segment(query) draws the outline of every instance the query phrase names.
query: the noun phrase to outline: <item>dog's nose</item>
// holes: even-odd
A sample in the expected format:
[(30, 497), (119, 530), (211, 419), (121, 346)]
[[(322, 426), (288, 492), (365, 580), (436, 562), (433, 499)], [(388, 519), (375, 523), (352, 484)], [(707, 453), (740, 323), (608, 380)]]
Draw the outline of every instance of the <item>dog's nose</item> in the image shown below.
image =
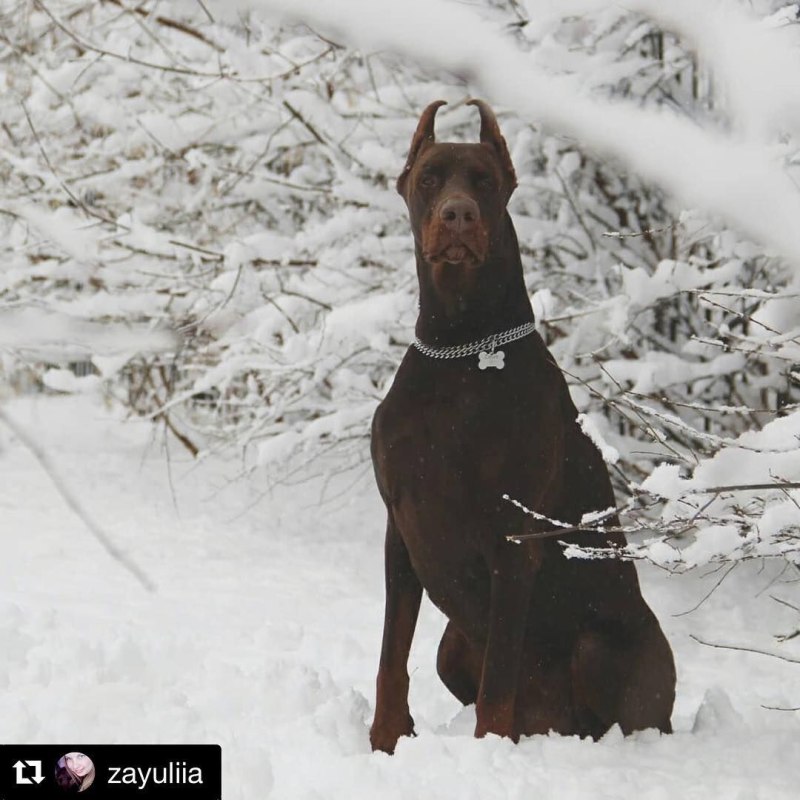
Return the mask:
[(439, 210), (439, 218), (447, 228), (457, 233), (465, 232), (475, 226), (480, 218), (480, 211), (477, 203), (469, 197), (449, 197), (441, 206)]

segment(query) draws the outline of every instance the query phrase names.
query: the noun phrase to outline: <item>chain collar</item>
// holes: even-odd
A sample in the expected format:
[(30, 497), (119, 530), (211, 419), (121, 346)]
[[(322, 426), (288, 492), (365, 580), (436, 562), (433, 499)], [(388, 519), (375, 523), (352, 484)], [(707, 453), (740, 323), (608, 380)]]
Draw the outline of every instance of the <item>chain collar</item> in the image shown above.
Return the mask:
[(417, 337), (413, 344), (422, 354), (435, 359), (453, 359), (479, 354), (479, 369), (485, 369), (490, 366), (501, 370), (504, 365), (504, 352), (495, 348), (523, 338), (534, 332), (536, 325), (532, 322), (528, 322), (503, 332), (490, 335), (480, 340), (466, 344), (441, 347), (436, 347), (426, 344)]

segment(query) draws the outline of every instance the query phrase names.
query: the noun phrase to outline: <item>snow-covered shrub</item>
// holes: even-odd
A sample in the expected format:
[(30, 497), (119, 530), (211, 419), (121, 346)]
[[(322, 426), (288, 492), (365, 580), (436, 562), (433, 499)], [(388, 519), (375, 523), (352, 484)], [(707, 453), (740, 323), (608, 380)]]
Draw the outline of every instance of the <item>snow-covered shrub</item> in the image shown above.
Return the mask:
[[(158, 420), (195, 455), (230, 446), (247, 452), (249, 467), (312, 457), (330, 447), (346, 448), (355, 463), (365, 458), (369, 419), (413, 333), (416, 280), (404, 206), (392, 189), (420, 109), (439, 96), (450, 101), (436, 122), (440, 139), (475, 140), (478, 122), (463, 100), (492, 88), (492, 73), (478, 58), (469, 75), (440, 68), (458, 63), (458, 52), (442, 48), (423, 63), (385, 50), (392, 31), (352, 25), (359, 42), (374, 34), (375, 49), (350, 45), (348, 20), (368, 18), (367, 4), (337, 3), (341, 36), (326, 30), (326, 4), (294, 3), (294, 22), (273, 15), (289, 7), (276, 0), (227, 4), (48, 1), (5, 3), (0, 20), (0, 138), (2, 266), (0, 270), (0, 374), (22, 386), (32, 378), (54, 390), (69, 390), (70, 382), (45, 380), (46, 370), (85, 361), (132, 411)], [(486, 1), (466, 13), (565, 93), (566, 136), (544, 109), (546, 124), (497, 105), (521, 183), (510, 203), (540, 330), (565, 371), (586, 424), (608, 456), (621, 502), (646, 490), (665, 500), (649, 510), (668, 537), (700, 530), (692, 564), (729, 556), (781, 555), (795, 560), (800, 513), (793, 488), (725, 490), (721, 487), (798, 481), (800, 469), (796, 404), (800, 399), (799, 296), (793, 232), (770, 212), (769, 182), (744, 158), (740, 185), (736, 180), (738, 142), (791, 176), (796, 170), (794, 87), (781, 83), (782, 58), (796, 41), (796, 7), (763, 1), (730, 15), (644, 0), (630, 3)], [(680, 193), (702, 156), (678, 149), (674, 163), (662, 163), (674, 121), (688, 121), (720, 148), (722, 168), (698, 175), (695, 208)], [(604, 105), (591, 106), (632, 115), (624, 145), (613, 150), (602, 113), (570, 106), (570, 91)], [(724, 49), (725, 41), (752, 48), (745, 68)], [(663, 541), (635, 554), (665, 562)], [(638, 120), (648, 123), (653, 139), (637, 140)], [(32, 315), (20, 333), (17, 311)]]

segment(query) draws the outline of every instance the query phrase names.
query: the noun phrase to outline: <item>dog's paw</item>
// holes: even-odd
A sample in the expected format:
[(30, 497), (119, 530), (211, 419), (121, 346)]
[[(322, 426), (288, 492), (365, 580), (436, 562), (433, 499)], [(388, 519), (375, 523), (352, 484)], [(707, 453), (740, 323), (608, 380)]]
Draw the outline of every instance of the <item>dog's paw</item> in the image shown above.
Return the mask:
[(397, 742), (401, 736), (415, 736), (413, 718), (407, 713), (404, 718), (384, 720), (380, 722), (375, 721), (370, 730), (370, 742), (373, 751), (382, 751), (390, 755), (394, 753)]

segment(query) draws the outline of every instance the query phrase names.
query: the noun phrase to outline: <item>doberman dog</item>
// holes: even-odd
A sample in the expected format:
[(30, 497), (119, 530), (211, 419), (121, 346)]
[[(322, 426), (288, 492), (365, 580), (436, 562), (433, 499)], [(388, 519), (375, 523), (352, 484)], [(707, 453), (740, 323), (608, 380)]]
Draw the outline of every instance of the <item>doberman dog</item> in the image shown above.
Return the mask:
[[(535, 329), (515, 231), (506, 207), (517, 178), (494, 113), (484, 101), (472, 100), (481, 117), (480, 143), (436, 143), (433, 118), (443, 101), (433, 102), (421, 115), (397, 189), (407, 204), (415, 245), (420, 301), (415, 343), (406, 353), (389, 392), (374, 414), (371, 447), (378, 487), (388, 511), (385, 551), (385, 616), (371, 748), (392, 753), (400, 736), (414, 735), (413, 720), (409, 712), (407, 663), (423, 589), (449, 620), (438, 650), (437, 671), (445, 686), (465, 705), (476, 703), (476, 737), (491, 733), (512, 738), (548, 732), (599, 738), (615, 723), (626, 733), (651, 727), (670, 733), (676, 675), (671, 649), (653, 612), (642, 597), (634, 564), (617, 559), (567, 559), (558, 540), (584, 545), (623, 546), (625, 536), (613, 531), (575, 532), (554, 538), (508, 539), (552, 529), (556, 521), (579, 527), (587, 514), (612, 510), (616, 502), (607, 469), (599, 450), (581, 430), (564, 376)], [(525, 514), (503, 497), (517, 499), (538, 515)], [(620, 523), (611, 512), (604, 522), (612, 529)]]

